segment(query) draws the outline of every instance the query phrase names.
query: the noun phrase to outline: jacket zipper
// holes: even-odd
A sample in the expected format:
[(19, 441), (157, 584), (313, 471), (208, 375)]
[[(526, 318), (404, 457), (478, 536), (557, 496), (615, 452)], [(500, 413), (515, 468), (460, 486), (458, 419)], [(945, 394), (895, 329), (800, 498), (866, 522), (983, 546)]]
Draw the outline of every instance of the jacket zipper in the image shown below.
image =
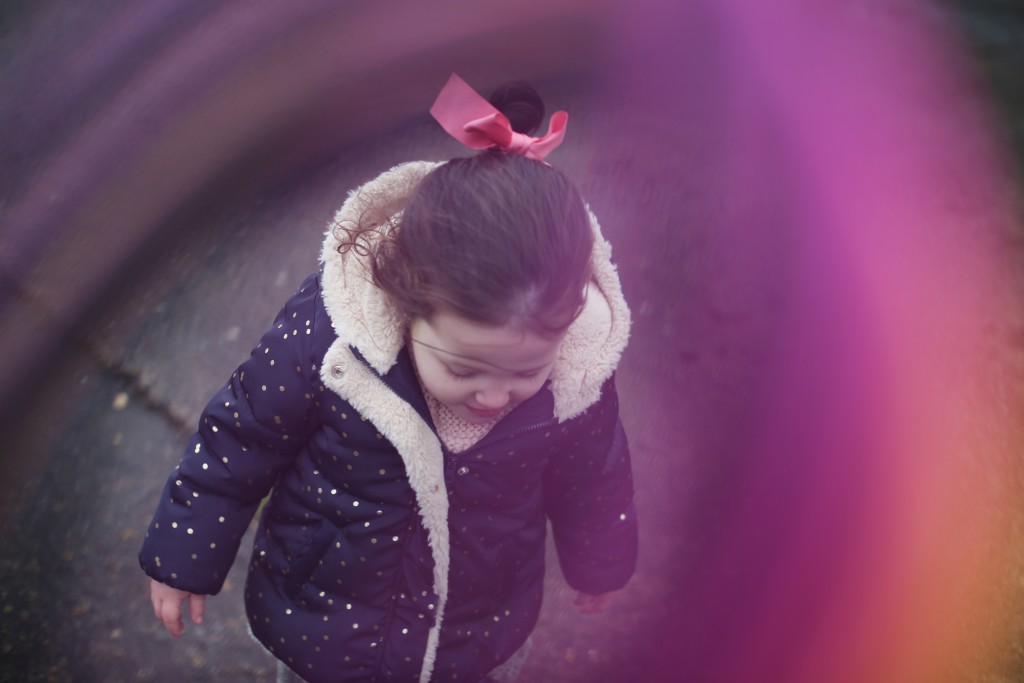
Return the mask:
[(473, 449), (489, 446), (502, 441), (515, 438), (545, 428), (555, 426), (559, 423), (553, 417), (552, 419), (542, 422), (515, 429), (505, 434), (495, 438), (489, 438), (489, 435), (484, 437), (481, 441), (474, 445)]

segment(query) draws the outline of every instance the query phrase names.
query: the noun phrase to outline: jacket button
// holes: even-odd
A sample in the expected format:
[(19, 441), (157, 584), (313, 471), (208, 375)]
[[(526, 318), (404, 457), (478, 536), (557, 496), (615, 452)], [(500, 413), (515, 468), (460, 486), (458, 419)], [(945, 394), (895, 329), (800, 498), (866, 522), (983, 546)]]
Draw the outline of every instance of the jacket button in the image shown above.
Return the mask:
[(457, 469), (457, 474), (461, 476), (468, 474), (470, 472), (470, 468), (467, 466), (462, 466)]
[(344, 372), (343, 366), (339, 365), (334, 365), (332, 368), (331, 373), (333, 377), (338, 378), (342, 376)]

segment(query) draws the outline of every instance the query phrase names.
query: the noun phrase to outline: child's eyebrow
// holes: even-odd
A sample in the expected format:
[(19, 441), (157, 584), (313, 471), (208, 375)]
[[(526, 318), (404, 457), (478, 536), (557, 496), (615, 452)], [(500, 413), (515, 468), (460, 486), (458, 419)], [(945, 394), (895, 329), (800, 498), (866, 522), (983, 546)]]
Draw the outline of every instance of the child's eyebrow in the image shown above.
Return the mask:
[(545, 368), (549, 364), (543, 364), (534, 368), (518, 369), (512, 369), (503, 367), (475, 357), (463, 355), (440, 348), (414, 338), (410, 336), (410, 340), (420, 345), (442, 353), (475, 363), (489, 366), (507, 373), (518, 374), (528, 374), (537, 372)]

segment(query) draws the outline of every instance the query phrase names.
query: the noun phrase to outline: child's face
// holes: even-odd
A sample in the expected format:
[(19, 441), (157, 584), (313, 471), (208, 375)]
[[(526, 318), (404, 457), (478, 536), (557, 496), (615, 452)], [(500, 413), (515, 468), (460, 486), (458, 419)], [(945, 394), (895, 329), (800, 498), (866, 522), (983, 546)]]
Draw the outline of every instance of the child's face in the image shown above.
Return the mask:
[(421, 380), (427, 391), (463, 419), (470, 422), (486, 422), (530, 398), (542, 388), (557, 357), (561, 337), (550, 338), (513, 326), (489, 326), (467, 320), (449, 313), (442, 312), (434, 315), (431, 320), (416, 319), (410, 327), (412, 342), (410, 350)]

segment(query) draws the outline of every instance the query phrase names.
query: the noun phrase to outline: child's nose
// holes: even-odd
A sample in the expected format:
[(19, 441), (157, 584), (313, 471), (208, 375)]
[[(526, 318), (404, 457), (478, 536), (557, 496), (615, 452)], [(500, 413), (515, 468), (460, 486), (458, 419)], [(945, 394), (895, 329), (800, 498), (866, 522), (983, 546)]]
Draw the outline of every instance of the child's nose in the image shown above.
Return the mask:
[(498, 388), (491, 388), (478, 392), (475, 398), (480, 407), (486, 409), (497, 409), (505, 407), (509, 401), (509, 393), (507, 390)]

